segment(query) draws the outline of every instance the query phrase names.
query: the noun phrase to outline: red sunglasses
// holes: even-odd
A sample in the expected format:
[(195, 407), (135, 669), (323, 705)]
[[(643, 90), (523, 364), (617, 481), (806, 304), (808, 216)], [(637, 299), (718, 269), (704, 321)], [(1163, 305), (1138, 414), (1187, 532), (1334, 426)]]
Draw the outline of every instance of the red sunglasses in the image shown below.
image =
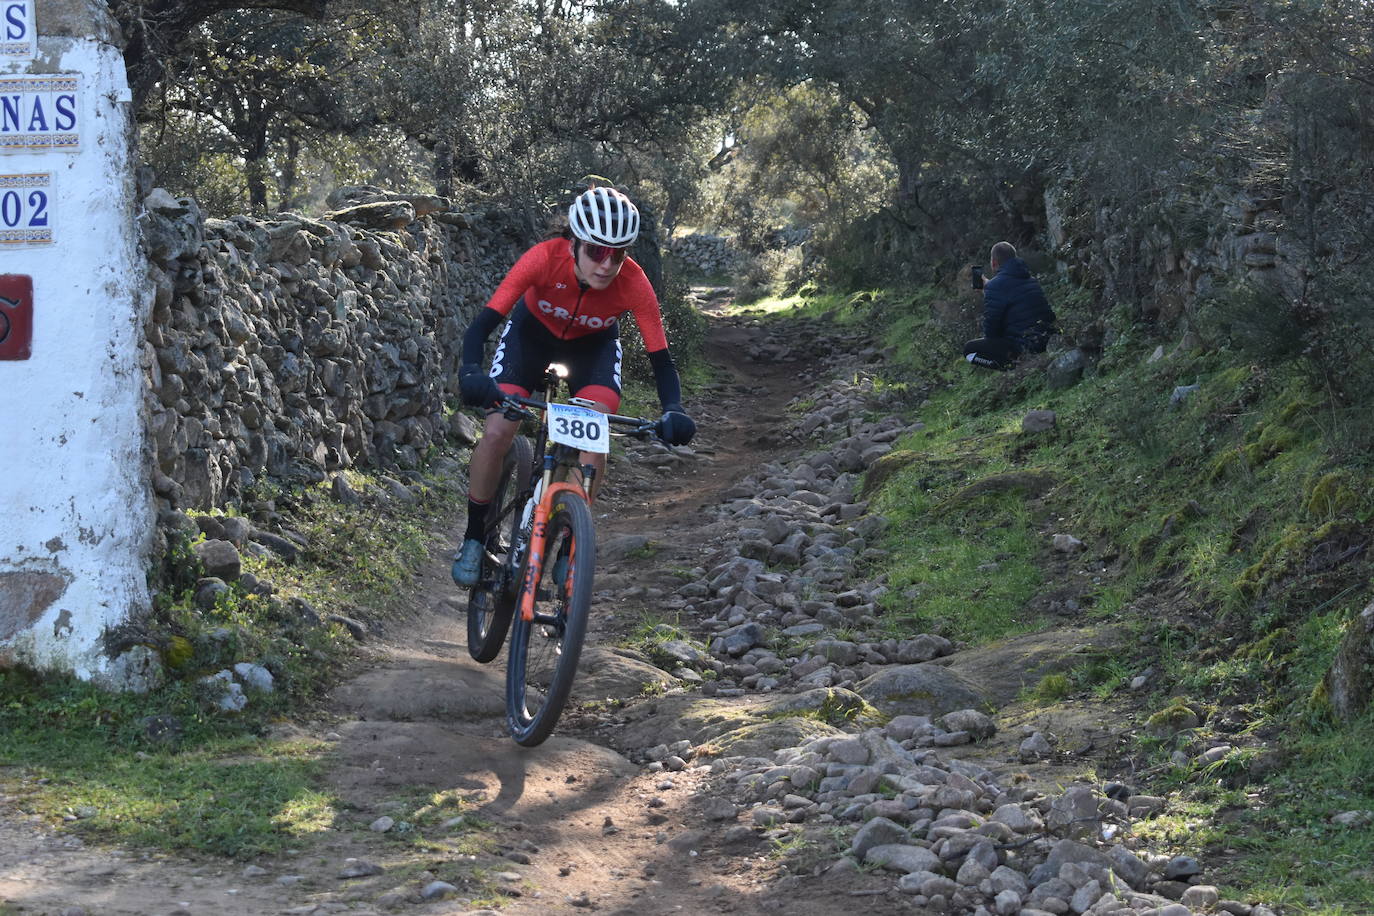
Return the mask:
[(599, 265), (611, 257), (616, 264), (621, 262), (628, 256), (628, 249), (588, 243), (583, 243), (581, 249), (591, 261)]

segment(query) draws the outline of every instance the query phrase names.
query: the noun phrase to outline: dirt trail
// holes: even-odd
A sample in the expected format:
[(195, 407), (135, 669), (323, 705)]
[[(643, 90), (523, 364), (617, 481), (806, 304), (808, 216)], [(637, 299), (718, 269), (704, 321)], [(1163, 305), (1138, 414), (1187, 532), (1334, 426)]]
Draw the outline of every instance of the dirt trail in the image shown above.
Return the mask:
[[(705, 855), (686, 828), (696, 815), (690, 798), (706, 776), (704, 767), (670, 774), (648, 772), (595, 741), (596, 720), (569, 714), (553, 738), (537, 749), (521, 749), (504, 735), (503, 659), (485, 667), (466, 654), (462, 602), (451, 582), (442, 545), (451, 544), (456, 532), (435, 532), (436, 557), (417, 578), (413, 618), (367, 649), (368, 663), (331, 695), (331, 721), (283, 727), (323, 739), (334, 746), (327, 780), (346, 806), (344, 821), (288, 856), (246, 864), (81, 846), (80, 841), (6, 816), (0, 824), (0, 912), (65, 914), (413, 912), (431, 914), (468, 913), (473, 886), (427, 902), (417, 895), (434, 878), (453, 875), (452, 860), (469, 857), (507, 914), (594, 910), (610, 913), (752, 912), (782, 907), (783, 897), (760, 897), (773, 890), (776, 867), (758, 847)], [(701, 459), (673, 471), (635, 480), (609, 481), (598, 511), (598, 540), (639, 533), (665, 548), (650, 560), (628, 561), (621, 579), (632, 582), (658, 567), (701, 565), (716, 548), (700, 530), (710, 520), (703, 510), (764, 461), (777, 459), (774, 432), (784, 404), (795, 394), (803, 366), (754, 361), (748, 352), (758, 329), (722, 316), (720, 298), (705, 307), (713, 316), (706, 356), (720, 379), (694, 406)], [(461, 841), (407, 847), (366, 829), (378, 816), (401, 809), (396, 800), (441, 794), (462, 798), (466, 818), (480, 828)], [(588, 645), (609, 644), (634, 622), (613, 599), (598, 608)], [(343, 879), (340, 872), (359, 863), (376, 864), (380, 874)], [(833, 912), (790, 900), (789, 913)]]
[[(690, 799), (705, 778), (705, 768), (669, 774), (647, 772), (596, 742), (596, 718), (568, 714), (552, 739), (538, 749), (521, 749), (502, 734), (503, 658), (486, 667), (468, 660), (459, 617), (428, 618), (428, 632), (408, 647), (394, 647), (378, 666), (335, 692), (339, 711), (352, 717), (334, 780), (345, 798), (362, 810), (386, 793), (386, 783), (449, 789), (455, 780), (481, 798), (475, 813), (495, 825), (500, 844), (528, 855), (530, 863), (512, 867), (524, 876), (501, 911), (520, 915), (592, 908), (606, 913), (667, 914), (703, 912), (752, 912), (782, 906), (780, 898), (756, 899), (772, 888), (776, 866), (766, 858), (734, 852), (706, 855), (688, 829), (697, 816)], [(629, 559), (600, 570), (634, 585), (661, 569), (700, 565), (716, 548), (700, 529), (712, 520), (704, 510), (719, 503), (721, 494), (777, 453), (768, 434), (796, 389), (799, 366), (752, 361), (747, 353), (757, 329), (716, 316), (705, 356), (720, 372), (713, 392), (692, 406), (703, 433), (697, 443), (704, 459), (650, 480), (609, 479), (597, 513), (599, 542), (641, 533), (663, 547), (651, 558)], [(615, 596), (598, 602), (587, 645), (609, 645), (637, 620)], [(419, 607), (453, 607), (446, 562), (440, 560), (422, 578)], [(432, 906), (430, 913), (464, 912), (464, 908)], [(791, 912), (834, 912), (791, 906)]]

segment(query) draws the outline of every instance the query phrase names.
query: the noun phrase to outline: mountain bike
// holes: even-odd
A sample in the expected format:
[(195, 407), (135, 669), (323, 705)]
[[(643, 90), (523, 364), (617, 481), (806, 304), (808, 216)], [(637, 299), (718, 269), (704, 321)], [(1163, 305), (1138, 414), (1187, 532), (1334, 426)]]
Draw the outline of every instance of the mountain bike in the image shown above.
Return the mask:
[(476, 661), (489, 662), (498, 656), (512, 622), (506, 677), (507, 725), (517, 743), (533, 747), (550, 735), (567, 701), (576, 672), (589, 616), (595, 565), (595, 534), (589, 499), (594, 467), (580, 464), (581, 452), (609, 453), (611, 426), (622, 427), (622, 434), (644, 439), (657, 433), (657, 421), (598, 412), (576, 397), (563, 404), (556, 399), (562, 368), (554, 364), (545, 374), (545, 400), (508, 394), (499, 405), (508, 419), (537, 421), (545, 451), (536, 467), (530, 440), (518, 434), (506, 453), (486, 526), (482, 567), (478, 583), (470, 589), (467, 626), (469, 652)]

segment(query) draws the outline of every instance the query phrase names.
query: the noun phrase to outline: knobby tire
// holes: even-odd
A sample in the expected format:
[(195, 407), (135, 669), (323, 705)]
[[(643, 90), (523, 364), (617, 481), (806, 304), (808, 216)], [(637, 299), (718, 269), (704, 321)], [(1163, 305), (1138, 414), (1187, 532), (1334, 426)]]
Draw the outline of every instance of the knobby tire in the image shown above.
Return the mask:
[[(576, 493), (562, 492), (556, 495), (549, 520), (545, 555), (535, 603), (535, 614), (556, 619), (525, 621), (516, 613), (507, 667), (507, 724), (516, 743), (531, 747), (540, 744), (551, 734), (569, 697), (579, 660), (590, 611), (595, 563), (595, 536), (592, 516), (585, 499)], [(567, 549), (570, 559), (562, 585), (554, 584), (554, 571), (559, 553)]]
[(533, 458), (531, 443), (525, 436), (516, 436), (504, 456), (496, 494), (489, 509), (488, 524), (484, 539), (485, 553), (496, 557), (496, 563), (484, 558), (479, 583), (470, 589), (467, 619), (468, 650), (472, 658), (481, 663), (490, 662), (499, 655), (511, 622), (516, 602), (516, 586), (511, 576), (506, 575), (510, 551), (517, 538), (521, 517), (520, 497), (531, 476)]

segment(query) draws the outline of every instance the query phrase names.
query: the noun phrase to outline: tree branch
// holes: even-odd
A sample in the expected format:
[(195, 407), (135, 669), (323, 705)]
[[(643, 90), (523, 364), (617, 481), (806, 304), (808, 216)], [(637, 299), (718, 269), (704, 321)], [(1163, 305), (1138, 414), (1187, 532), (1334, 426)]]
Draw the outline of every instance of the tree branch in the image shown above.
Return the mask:
[(165, 75), (167, 59), (174, 55), (191, 32), (200, 24), (222, 12), (244, 9), (265, 9), (293, 12), (316, 19), (323, 18), (331, 0), (183, 0), (107, 0), (107, 4), (120, 25), (125, 41), (126, 70), (136, 109), (142, 105)]

